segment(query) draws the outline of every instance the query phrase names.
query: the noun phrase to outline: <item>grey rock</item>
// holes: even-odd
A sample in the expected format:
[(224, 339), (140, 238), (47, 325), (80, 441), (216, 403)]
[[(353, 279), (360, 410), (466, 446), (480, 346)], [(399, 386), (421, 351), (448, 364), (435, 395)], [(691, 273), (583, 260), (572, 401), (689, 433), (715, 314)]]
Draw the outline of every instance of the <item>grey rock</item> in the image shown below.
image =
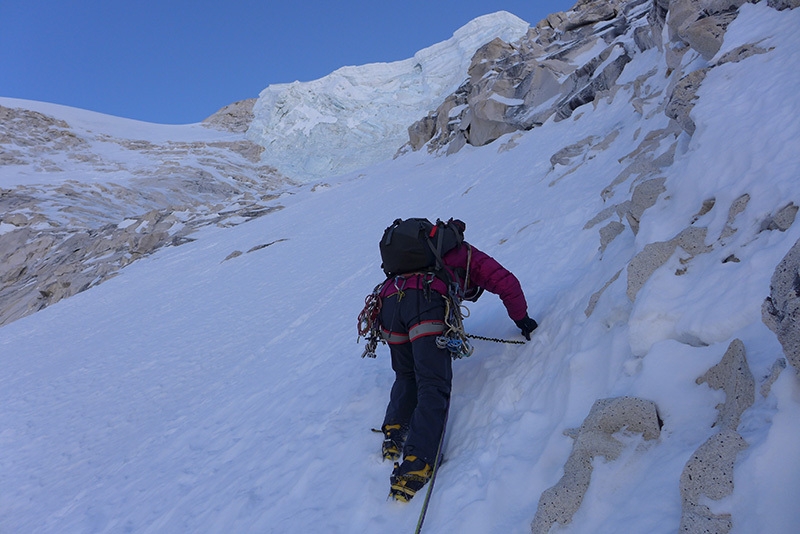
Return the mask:
[[(39, 112), (20, 108), (8, 108), (0, 105), (0, 145), (4, 145), (24, 149), (25, 153), (34, 155), (39, 158), (49, 154), (73, 150), (87, 146), (87, 142), (76, 134), (67, 122)], [(3, 161), (4, 164), (20, 164), (13, 161)], [(15, 154), (23, 154), (18, 150)]]
[(738, 15), (738, 11), (727, 11), (702, 18), (688, 25), (682, 32), (682, 37), (687, 44), (693, 49), (699, 52), (704, 59), (710, 60), (714, 57), (721, 47), (725, 32), (728, 26)]
[(627, 270), (627, 295), (631, 302), (634, 302), (638, 292), (644, 285), (651, 275), (669, 259), (675, 251), (677, 244), (673, 241), (656, 242), (646, 245), (642, 251), (635, 256), (628, 265)]
[(734, 467), (737, 454), (747, 447), (747, 442), (733, 429), (724, 429), (710, 438), (697, 449), (684, 468), (680, 478), (680, 491), (682, 503), (682, 514), (678, 531), (682, 533), (695, 534), (726, 534), (732, 529), (732, 522), (730, 514), (714, 514), (707, 505), (703, 503), (703, 496), (715, 500), (719, 500), (731, 494), (734, 487)]
[(744, 211), (750, 199), (749, 194), (743, 194), (733, 202), (729, 210), (728, 218), (720, 236), (719, 241), (723, 241), (735, 234), (737, 230), (733, 227), (736, 217)]
[(717, 406), (719, 413), (715, 426), (720, 430), (699, 447), (685, 466), (680, 478), (680, 491), (682, 503), (682, 513), (679, 532), (696, 533), (724, 534), (732, 530), (731, 514), (714, 514), (704, 502), (705, 499), (719, 500), (731, 494), (734, 489), (734, 468), (737, 454), (749, 446), (737, 430), (742, 413), (753, 404), (755, 397), (755, 382), (747, 362), (744, 344), (737, 338), (729, 346), (721, 361), (696, 380), (698, 384), (707, 383), (709, 387), (725, 391), (725, 402)]
[(409, 138), (409, 142), (412, 149), (416, 151), (423, 147), (427, 142), (431, 140), (436, 130), (436, 126), (437, 122), (436, 117), (432, 114), (429, 115), (408, 127)]
[(599, 249), (602, 254), (610, 243), (625, 230), (625, 225), (616, 221), (612, 221), (599, 230), (601, 241), (600, 247)]
[[(656, 47), (663, 51), (668, 68), (669, 83), (662, 95), (636, 95), (630, 102), (643, 115), (648, 98), (661, 98), (660, 109), (686, 133), (692, 135), (697, 127), (690, 115), (697, 98), (698, 90), (709, 70), (724, 62), (738, 61), (755, 53), (765, 53), (756, 45), (743, 45), (739, 50), (730, 52), (715, 65), (692, 71), (684, 71), (691, 63), (684, 58), (687, 52), (695, 51), (708, 61), (718, 54), (728, 26), (738, 15), (738, 8), (747, 0), (691, 0), (653, 1), (637, 0), (605, 2), (588, 0), (578, 3), (569, 11), (550, 15), (530, 30), (525, 37), (514, 43), (495, 41), (484, 46), (475, 56), (469, 71), (469, 89), (459, 88), (461, 109), (455, 116), (449, 113), (454, 108), (447, 103), (409, 129), (410, 146), (416, 151), (426, 144), (432, 153), (449, 144), (446, 154), (454, 153), (465, 144), (481, 146), (513, 131), (535, 128), (550, 119), (563, 120), (570, 118), (577, 109), (606, 97), (611, 99), (620, 88), (617, 81), (634, 54)], [(582, 55), (604, 42), (608, 45), (586, 61)], [(625, 41), (615, 40), (621, 34), (628, 34), (633, 38)], [(575, 58), (581, 58), (581, 65), (575, 66)], [(668, 34), (666, 45), (661, 39)]]
[(214, 128), (239, 133), (245, 133), (254, 119), (253, 107), (257, 99), (256, 98), (239, 101), (224, 107), (201, 122), (203, 125)]
[(655, 178), (639, 183), (634, 189), (631, 199), (630, 207), (626, 215), (632, 231), (637, 234), (642, 216), (646, 210), (654, 205), (660, 195), (666, 191), (665, 185), (666, 178)]
[(618, 217), (620, 222), (626, 217), (626, 215), (630, 208), (630, 202), (629, 200), (622, 203), (609, 206), (604, 209), (584, 225), (583, 229), (590, 229), (609, 218), (615, 215)]
[(796, 8), (800, 6), (800, 0), (768, 0), (767, 4), (771, 7), (780, 11), (787, 9), (792, 9)]
[(632, 259), (627, 268), (628, 282), (627, 294), (631, 302), (635, 301), (636, 295), (653, 273), (669, 259), (679, 246), (688, 253), (691, 257), (708, 252), (713, 248), (705, 244), (707, 229), (690, 226), (669, 241), (649, 243), (646, 247)]
[[(674, 154), (677, 146), (676, 138), (681, 129), (675, 122), (670, 122), (669, 127), (648, 132), (635, 150), (620, 159), (620, 163), (630, 161), (623, 170), (601, 193), (601, 197), (606, 200), (614, 196), (616, 187), (625, 182), (632, 177), (643, 179), (656, 176), (663, 167), (670, 165), (674, 158)], [(667, 150), (663, 151), (663, 143), (670, 143)]]
[(777, 336), (788, 361), (796, 370), (800, 372), (800, 240), (798, 240), (777, 266), (771, 280), (770, 287), (770, 296), (766, 298), (762, 306), (762, 320)]
[(706, 383), (713, 389), (725, 391), (726, 401), (717, 407), (719, 413), (716, 425), (733, 429), (738, 427), (742, 413), (753, 404), (755, 397), (755, 381), (747, 363), (745, 348), (741, 340), (735, 339), (729, 346), (721, 361), (695, 381), (699, 384)]
[[(0, 107), (0, 152), (13, 151), (12, 165), (28, 166), (28, 174), (58, 172), (57, 166), (43, 163), (50, 157), (67, 162), (73, 172), (87, 171), (96, 178), (90, 182), (55, 180), (0, 189), (0, 212), (3, 222), (17, 227), (0, 235), (0, 326), (108, 280), (130, 263), (165, 246), (175, 246), (191, 241), (189, 235), (201, 227), (212, 224), (226, 226), (250, 220), (280, 208), (274, 204), (276, 190), (293, 184), (274, 169), (258, 162), (263, 148), (247, 140), (229, 140), (229, 136), (220, 136), (221, 140), (155, 143), (136, 139), (119, 139), (104, 133), (75, 129), (65, 121), (32, 110)], [(126, 175), (124, 186), (102, 178), (110, 172)]]
[(660, 40), (654, 37), (654, 30), (650, 27), (639, 27), (634, 30), (634, 42), (641, 53), (652, 48), (656, 47), (660, 44)]
[[(588, 63), (573, 74), (567, 84), (570, 89), (566, 96), (556, 103), (556, 114), (559, 119), (569, 118), (577, 107), (593, 102), (600, 94), (610, 90), (622, 72), (626, 64), (632, 60), (631, 56), (625, 51), (619, 55), (609, 63), (607, 62), (611, 55), (619, 45), (613, 45), (601, 53), (598, 57)], [(597, 68), (605, 64), (601, 71), (597, 73)]]
[(780, 209), (777, 213), (766, 218), (761, 224), (760, 231), (772, 231), (776, 230), (784, 232), (790, 228), (795, 221), (798, 210), (798, 206), (794, 205), (794, 203), (791, 203)]
[(697, 214), (694, 215), (692, 219), (691, 224), (693, 224), (703, 216), (708, 213), (712, 210), (716, 203), (716, 198), (710, 198), (712, 199), (707, 199), (703, 201), (700, 209)]
[(768, 53), (771, 49), (763, 48), (754, 44), (744, 44), (722, 55), (716, 63), (716, 67), (728, 63), (736, 63), (755, 55)]
[[(615, 93), (617, 80), (632, 56), (626, 45), (615, 40), (619, 36), (642, 26), (635, 23), (647, 16), (647, 9), (635, 9), (646, 2), (641, 0), (601, 2), (593, 0), (578, 3), (568, 12), (552, 14), (529, 31), (526, 37), (514, 43), (504, 43), (498, 39), (488, 43), (476, 52), (469, 70), (469, 80), (439, 107), (409, 128), (409, 146), (415, 151), (427, 144), (429, 151), (434, 152), (448, 145), (447, 153), (453, 153), (466, 143), (478, 146), (487, 144), (508, 133), (537, 127), (553, 116), (560, 120), (570, 117), (576, 109)], [(653, 34), (638, 30), (638, 48), (645, 49), (653, 46)], [(597, 43), (606, 43), (594, 57), (584, 61), (581, 55), (596, 48)], [(575, 66), (572, 59), (582, 58), (582, 64)]]
[(499, 101), (492, 99), (481, 99), (473, 104), (468, 111), (463, 123), (467, 141), (474, 146), (482, 146), (490, 143), (505, 134), (519, 130), (516, 126), (505, 121), (504, 118), (509, 106)]
[(787, 366), (786, 360), (783, 358), (778, 358), (773, 364), (768, 375), (760, 387), (760, 393), (765, 399), (769, 396), (772, 386), (780, 374)]
[(597, 304), (600, 298), (605, 291), (612, 284), (618, 279), (622, 271), (621, 269), (610, 279), (605, 283), (603, 287), (592, 295), (584, 312), (587, 318), (592, 315)]
[(227, 257), (222, 260), (223, 262), (240, 256), (244, 253), (238, 250), (234, 250), (234, 251), (230, 253)]
[(617, 1), (611, 1), (599, 2), (595, 0), (579, 0), (574, 6), (560, 26), (563, 31), (571, 31), (585, 26), (594, 24), (598, 22), (611, 20), (617, 16), (617, 10), (616, 6), (621, 2)]
[(709, 69), (700, 69), (690, 73), (684, 77), (680, 79), (678, 83), (674, 89), (665, 109), (665, 114), (676, 121), (687, 134), (692, 135), (696, 129), (696, 125), (689, 115), (694, 106), (697, 98), (697, 92), (706, 76)]
[(585, 155), (592, 146), (596, 139), (596, 136), (589, 136), (577, 142), (567, 146), (554, 153), (550, 158), (551, 167), (553, 168), (557, 165), (565, 166), (571, 164), (574, 158), (578, 156), (585, 157)]
[(623, 449), (623, 444), (612, 435), (624, 429), (628, 432), (641, 434), (645, 440), (655, 440), (660, 436), (661, 424), (655, 403), (631, 396), (597, 400), (580, 428), (567, 432), (575, 441), (572, 451), (564, 467), (564, 475), (556, 484), (542, 493), (531, 528), (532, 534), (546, 534), (555, 523), (567, 526), (580, 507), (591, 480), (592, 462), (595, 457), (602, 457), (607, 461), (612, 461), (617, 458)]

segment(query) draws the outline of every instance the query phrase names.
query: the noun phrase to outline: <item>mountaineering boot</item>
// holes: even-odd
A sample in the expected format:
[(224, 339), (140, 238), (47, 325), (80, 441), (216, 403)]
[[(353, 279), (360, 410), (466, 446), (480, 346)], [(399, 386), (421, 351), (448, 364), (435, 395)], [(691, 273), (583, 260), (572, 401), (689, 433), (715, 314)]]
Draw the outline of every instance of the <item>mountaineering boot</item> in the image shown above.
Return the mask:
[(385, 425), (381, 428), (385, 438), (382, 445), (382, 453), (384, 460), (396, 461), (400, 458), (402, 449), (407, 435), (407, 428), (406, 428), (399, 424), (393, 425)]
[(404, 502), (410, 501), (414, 496), (431, 478), (433, 471), (433, 467), (415, 456), (406, 456), (402, 464), (395, 463), (394, 469), (390, 479), (391, 487), (390, 496), (399, 501)]

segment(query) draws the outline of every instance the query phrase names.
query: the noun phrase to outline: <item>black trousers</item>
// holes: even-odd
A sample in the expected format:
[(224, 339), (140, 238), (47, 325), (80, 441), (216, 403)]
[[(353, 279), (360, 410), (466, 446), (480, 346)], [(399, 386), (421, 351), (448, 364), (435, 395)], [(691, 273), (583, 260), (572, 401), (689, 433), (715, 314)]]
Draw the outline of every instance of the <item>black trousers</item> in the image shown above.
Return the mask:
[(383, 425), (401, 424), (409, 428), (403, 452), (403, 456), (416, 456), (433, 466), (445, 427), (452, 385), (452, 361), (449, 351), (437, 347), (436, 338), (444, 326), (445, 303), (443, 296), (433, 291), (409, 289), (384, 299), (380, 316), (381, 324), (390, 346), (392, 366), (395, 376)]

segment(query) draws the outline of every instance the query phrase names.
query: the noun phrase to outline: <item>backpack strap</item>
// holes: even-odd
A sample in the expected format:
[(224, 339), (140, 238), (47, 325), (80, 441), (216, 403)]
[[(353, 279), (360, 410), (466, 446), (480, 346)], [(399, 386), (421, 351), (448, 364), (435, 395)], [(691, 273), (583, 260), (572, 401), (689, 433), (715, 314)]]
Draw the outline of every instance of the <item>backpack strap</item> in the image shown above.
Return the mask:
[(399, 223), (401, 223), (403, 219), (397, 218), (399, 219), (394, 220), (392, 224), (388, 230), (384, 241), (384, 245), (388, 246), (391, 242), (392, 236)]
[[(441, 221), (437, 220), (437, 223), (432, 228), (428, 236), (427, 242), (434, 255), (436, 263), (436, 270), (442, 269), (444, 265), (441, 254), (443, 243), (444, 232), (440, 230)], [(436, 237), (436, 245), (433, 244), (434, 237)]]
[[(456, 247), (459, 247), (463, 242), (463, 234), (460, 228), (454, 223), (452, 218), (445, 222), (438, 219), (429, 232), (427, 241), (430, 248), (434, 255), (436, 263), (436, 271), (444, 269), (444, 263), (442, 257), (442, 252), (444, 245), (445, 232), (448, 228), (454, 233), (456, 241)], [(434, 237), (436, 240), (436, 244), (433, 243)]]

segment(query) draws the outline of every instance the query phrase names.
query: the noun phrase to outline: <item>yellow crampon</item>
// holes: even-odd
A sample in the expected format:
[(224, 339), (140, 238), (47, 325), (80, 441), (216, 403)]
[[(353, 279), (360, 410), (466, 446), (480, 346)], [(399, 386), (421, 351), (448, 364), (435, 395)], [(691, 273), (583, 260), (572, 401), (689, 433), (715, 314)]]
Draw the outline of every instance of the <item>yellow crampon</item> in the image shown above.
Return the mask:
[[(428, 463), (418, 462), (422, 465), (417, 469), (400, 474), (400, 465), (395, 462), (394, 472), (391, 478), (391, 482), (390, 497), (402, 502), (409, 502), (414, 496), (430, 479), (434, 470)], [(408, 462), (412, 464), (419, 459), (414, 456), (406, 456), (404, 463)]]
[(392, 425), (385, 425), (381, 428), (385, 438), (382, 445), (382, 453), (384, 460), (394, 461), (399, 459), (401, 455), (402, 444), (405, 439), (405, 432), (400, 424), (396, 424)]

